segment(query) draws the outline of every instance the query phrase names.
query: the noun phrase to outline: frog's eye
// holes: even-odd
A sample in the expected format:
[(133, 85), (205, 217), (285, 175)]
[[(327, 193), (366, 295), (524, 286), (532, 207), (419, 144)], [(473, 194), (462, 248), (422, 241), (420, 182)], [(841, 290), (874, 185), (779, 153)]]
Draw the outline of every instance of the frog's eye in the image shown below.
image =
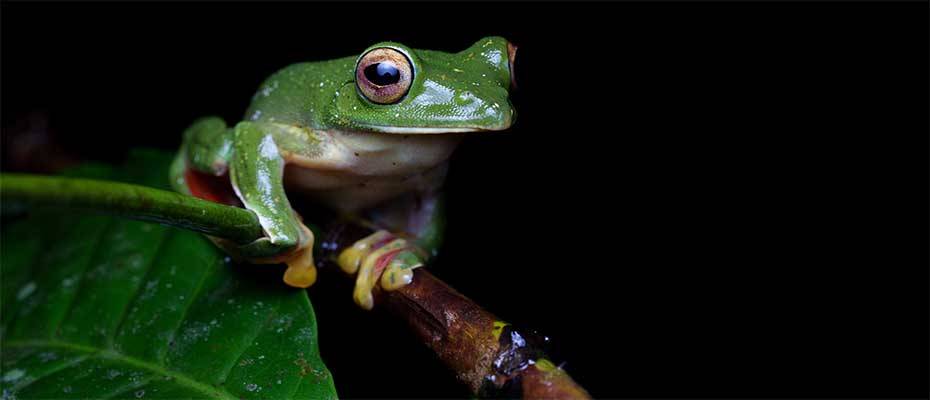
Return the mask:
[(413, 70), (410, 61), (404, 54), (397, 50), (385, 47), (373, 49), (362, 56), (356, 67), (356, 80), (358, 89), (366, 98), (375, 103), (382, 104), (390, 104), (395, 103), (404, 97), (409, 90), (413, 79)]

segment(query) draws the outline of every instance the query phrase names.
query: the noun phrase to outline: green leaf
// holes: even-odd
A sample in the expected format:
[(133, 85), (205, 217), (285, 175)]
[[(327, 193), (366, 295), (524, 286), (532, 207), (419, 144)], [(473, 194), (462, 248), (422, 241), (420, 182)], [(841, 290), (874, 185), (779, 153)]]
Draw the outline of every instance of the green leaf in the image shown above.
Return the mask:
[[(0, 317), (0, 347), (2, 362), (0, 384), (3, 399), (50, 398), (333, 398), (337, 397), (329, 371), (319, 358), (315, 317), (305, 290), (289, 288), (280, 282), (280, 270), (272, 266), (233, 266), (203, 235), (149, 223), (38, 208), (22, 219), (4, 221), (0, 238), (0, 277), (2, 281), (2, 313)], [(95, 165), (82, 167), (70, 174), (94, 179), (114, 179), (167, 189), (169, 154), (137, 150), (120, 170)]]

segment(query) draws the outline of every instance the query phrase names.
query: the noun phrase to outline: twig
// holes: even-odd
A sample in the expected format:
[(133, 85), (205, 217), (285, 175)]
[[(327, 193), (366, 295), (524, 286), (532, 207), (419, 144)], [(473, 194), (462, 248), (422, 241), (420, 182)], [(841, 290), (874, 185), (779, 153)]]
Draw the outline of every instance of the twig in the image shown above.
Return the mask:
[[(517, 397), (537, 399), (589, 398), (588, 393), (563, 370), (552, 363), (544, 353), (549, 339), (536, 333), (517, 329), (502, 321), (422, 268), (415, 270), (413, 282), (395, 291), (377, 291), (375, 305), (382, 306), (407, 322), (415, 334), (421, 338), (473, 393), (482, 397)], [(339, 221), (326, 231), (320, 259), (334, 264), (340, 251), (373, 232), (369, 225), (348, 221)]]
[(244, 244), (262, 236), (262, 229), (255, 214), (247, 210), (223, 205), (173, 192), (137, 185), (107, 181), (24, 174), (0, 173), (0, 197), (5, 202), (20, 202), (25, 204), (63, 207), (164, 224), (229, 239)]

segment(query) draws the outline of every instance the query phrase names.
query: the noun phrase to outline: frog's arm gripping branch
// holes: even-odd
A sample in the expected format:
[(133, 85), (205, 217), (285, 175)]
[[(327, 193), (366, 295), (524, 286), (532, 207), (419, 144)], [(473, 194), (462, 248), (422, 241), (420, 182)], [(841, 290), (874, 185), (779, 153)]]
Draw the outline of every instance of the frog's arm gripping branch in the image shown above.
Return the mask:
[[(238, 249), (244, 255), (250, 257), (269, 257), (282, 254), (287, 249), (297, 247), (302, 240), (299, 222), (290, 205), (284, 191), (283, 180), (284, 160), (279, 153), (272, 136), (264, 132), (255, 124), (244, 122), (236, 126), (234, 130), (235, 139), (233, 145), (237, 150), (230, 161), (230, 176), (234, 189), (246, 208), (254, 212), (257, 216), (268, 237), (259, 239)], [(240, 190), (247, 187), (251, 190)]]
[[(316, 268), (312, 257), (313, 239), (312, 233), (292, 210), (284, 191), (283, 176), (285, 161), (279, 152), (272, 133), (263, 125), (250, 122), (241, 122), (230, 130), (219, 117), (206, 117), (198, 120), (185, 131), (182, 146), (170, 168), (171, 182), (176, 191), (229, 204), (230, 200), (238, 202), (256, 215), (265, 235), (249, 243), (231, 243), (223, 238), (211, 237), (214, 242), (235, 258), (248, 260), (253, 263), (268, 264), (286, 263), (288, 267), (283, 280), (293, 287), (307, 288), (316, 281)], [(194, 179), (197, 172), (217, 176), (228, 173), (235, 193), (238, 200), (222, 198), (219, 194), (201, 187), (204, 182), (195, 185), (190, 179)]]
[[(537, 335), (517, 330), (500, 320), (423, 269), (415, 269), (413, 283), (390, 292), (377, 292), (377, 302), (397, 316), (407, 321), (411, 328), (476, 395), (483, 397), (561, 398), (586, 399), (590, 396), (563, 370), (548, 360), (542, 348), (547, 340)], [(245, 209), (223, 205), (171, 192), (135, 185), (112, 182), (20, 174), (0, 174), (0, 196), (4, 202), (20, 202), (34, 205), (66, 207), (170, 225), (232, 240), (238, 243), (250, 243), (264, 234), (255, 214)], [(326, 232), (322, 260), (334, 263), (340, 253), (357, 241), (372, 234), (375, 230), (360, 223), (339, 223)]]

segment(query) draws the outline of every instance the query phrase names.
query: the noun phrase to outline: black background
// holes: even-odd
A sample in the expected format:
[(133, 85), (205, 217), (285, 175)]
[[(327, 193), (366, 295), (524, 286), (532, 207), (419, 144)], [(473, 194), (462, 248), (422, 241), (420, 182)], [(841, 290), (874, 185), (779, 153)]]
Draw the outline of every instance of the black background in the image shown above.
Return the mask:
[[(262, 78), (289, 63), (353, 55), (378, 40), (396, 40), (417, 48), (459, 51), (485, 35), (503, 35), (520, 46), (516, 70), (519, 88), (512, 99), (519, 116), (511, 132), (470, 136), (453, 157), (448, 183), (449, 232), (435, 274), (506, 320), (541, 331), (554, 339), (557, 360), (596, 397), (926, 397), (928, 388), (928, 53), (927, 2), (887, 4), (843, 3), (407, 4), (40, 4), (4, 3), (2, 7), (2, 113), (4, 133), (32, 111), (45, 112), (64, 147), (85, 158), (118, 162), (130, 146), (176, 148), (183, 129), (197, 116), (215, 114), (236, 122)], [(351, 303), (349, 287), (330, 276), (309, 291), (319, 318), (321, 350), (342, 397), (462, 397), (468, 394), (427, 350), (386, 314), (361, 312)]]

